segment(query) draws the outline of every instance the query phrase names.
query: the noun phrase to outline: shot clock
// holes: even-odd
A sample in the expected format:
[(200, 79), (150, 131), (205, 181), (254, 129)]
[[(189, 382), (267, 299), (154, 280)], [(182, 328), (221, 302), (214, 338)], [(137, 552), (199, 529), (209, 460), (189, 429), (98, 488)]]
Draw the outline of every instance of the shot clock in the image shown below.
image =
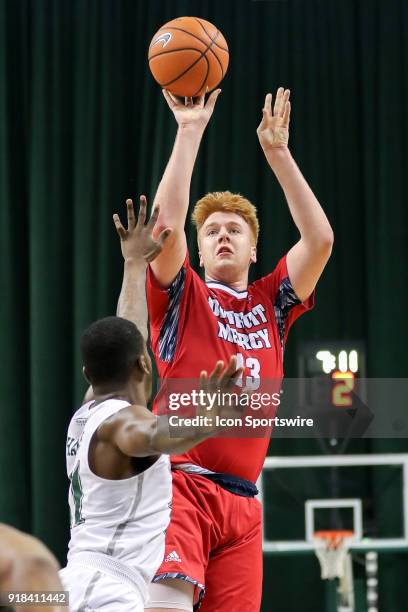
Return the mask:
[(365, 401), (365, 378), (366, 374), (365, 361), (365, 351), (363, 341), (322, 341), (320, 342), (306, 342), (301, 345), (298, 356), (298, 376), (300, 380), (300, 405), (321, 408), (325, 406), (329, 408), (346, 409), (353, 409), (353, 400), (357, 393), (361, 400)]

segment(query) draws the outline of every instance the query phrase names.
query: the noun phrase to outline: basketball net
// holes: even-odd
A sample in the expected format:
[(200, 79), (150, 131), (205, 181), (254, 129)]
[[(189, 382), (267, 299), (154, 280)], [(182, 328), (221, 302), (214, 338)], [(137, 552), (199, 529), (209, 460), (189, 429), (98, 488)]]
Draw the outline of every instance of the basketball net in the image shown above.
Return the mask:
[(314, 544), (315, 552), (320, 563), (322, 579), (339, 579), (339, 584), (337, 591), (339, 600), (337, 608), (338, 612), (354, 612), (354, 591), (352, 561), (349, 551), (349, 546), (354, 536), (353, 531), (338, 530), (332, 531), (319, 531), (314, 533)]

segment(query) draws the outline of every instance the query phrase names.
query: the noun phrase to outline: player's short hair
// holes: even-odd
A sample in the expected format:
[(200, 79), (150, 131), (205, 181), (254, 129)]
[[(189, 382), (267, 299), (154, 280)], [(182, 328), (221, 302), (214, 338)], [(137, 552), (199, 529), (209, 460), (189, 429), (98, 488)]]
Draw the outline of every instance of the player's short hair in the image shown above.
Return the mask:
[(239, 194), (236, 194), (229, 191), (223, 191), (221, 192), (212, 192), (207, 194), (196, 203), (192, 214), (192, 222), (196, 227), (198, 232), (205, 222), (209, 215), (215, 212), (229, 212), (237, 214), (243, 218), (249, 226), (256, 245), (259, 233), (259, 222), (257, 216), (257, 211), (255, 207), (250, 201)]
[(111, 316), (94, 321), (83, 333), (80, 340), (80, 347), (83, 364), (92, 385), (104, 384), (108, 383), (123, 384), (128, 381), (132, 370), (138, 358), (144, 353), (144, 339), (134, 323), (120, 317)]

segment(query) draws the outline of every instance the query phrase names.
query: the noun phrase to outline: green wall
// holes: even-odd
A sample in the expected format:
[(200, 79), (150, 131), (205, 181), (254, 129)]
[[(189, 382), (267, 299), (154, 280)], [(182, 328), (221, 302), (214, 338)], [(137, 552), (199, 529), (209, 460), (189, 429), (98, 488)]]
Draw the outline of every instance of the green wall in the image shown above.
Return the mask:
[[(254, 275), (266, 273), (298, 237), (281, 192), (265, 161), (255, 136), (265, 93), (283, 84), (292, 90), (291, 150), (329, 216), (335, 232), (334, 254), (319, 284), (316, 309), (295, 327), (287, 347), (286, 372), (295, 375), (296, 347), (302, 339), (363, 339), (366, 343), (370, 377), (403, 377), (406, 373), (407, 245), (408, 103), (408, 3), (403, 0), (307, 0), (267, 1), (231, 0), (186, 1), (158, 0), (0, 0), (0, 343), (3, 351), (0, 372), (0, 519), (39, 535), (63, 560), (66, 545), (68, 519), (64, 465), (64, 442), (67, 423), (83, 392), (77, 346), (82, 328), (95, 318), (114, 312), (121, 281), (121, 257), (110, 216), (123, 208), (125, 197), (146, 193), (151, 201), (172, 145), (176, 124), (148, 70), (146, 55), (151, 36), (163, 22), (183, 14), (199, 15), (217, 24), (230, 44), (231, 62), (220, 99), (200, 151), (192, 188), (192, 201), (207, 191), (227, 189), (241, 192), (257, 204), (261, 223), (260, 255)], [(287, 559), (267, 559), (263, 612), (297, 610), (320, 610), (323, 592), (315, 567), (300, 558), (289, 565)], [(387, 612), (401, 611), (408, 560), (390, 556), (382, 567), (382, 605)], [(312, 443), (281, 441), (271, 444), (272, 454), (317, 452)], [(392, 490), (387, 496), (373, 483), (379, 522), (392, 504)], [(405, 451), (407, 442), (375, 441), (364, 445), (365, 450)], [(283, 522), (286, 516), (277, 499), (274, 508)], [(189, 238), (193, 252), (195, 238), (189, 228)]]

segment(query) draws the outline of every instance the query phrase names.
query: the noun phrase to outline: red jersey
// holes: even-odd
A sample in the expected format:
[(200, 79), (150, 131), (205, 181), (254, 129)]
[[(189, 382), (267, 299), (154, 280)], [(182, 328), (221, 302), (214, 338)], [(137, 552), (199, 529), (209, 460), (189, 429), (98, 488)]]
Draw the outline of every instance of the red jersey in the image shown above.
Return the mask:
[[(160, 379), (198, 379), (202, 370), (212, 371), (217, 360), (222, 359), (226, 365), (231, 355), (237, 355), (238, 365), (245, 367), (243, 376), (255, 379), (283, 379), (283, 351), (289, 329), (298, 317), (313, 306), (313, 294), (304, 304), (297, 298), (289, 279), (286, 264), (286, 256), (281, 259), (273, 272), (249, 285), (247, 290), (239, 292), (220, 282), (204, 282), (191, 267), (187, 255), (183, 266), (170, 287), (164, 290), (159, 286), (149, 266), (146, 286), (150, 323), (151, 343)], [(172, 457), (172, 463), (189, 463), (216, 472), (228, 473), (255, 482), (262, 468), (268, 447), (269, 438), (223, 438), (210, 438), (182, 455)]]

